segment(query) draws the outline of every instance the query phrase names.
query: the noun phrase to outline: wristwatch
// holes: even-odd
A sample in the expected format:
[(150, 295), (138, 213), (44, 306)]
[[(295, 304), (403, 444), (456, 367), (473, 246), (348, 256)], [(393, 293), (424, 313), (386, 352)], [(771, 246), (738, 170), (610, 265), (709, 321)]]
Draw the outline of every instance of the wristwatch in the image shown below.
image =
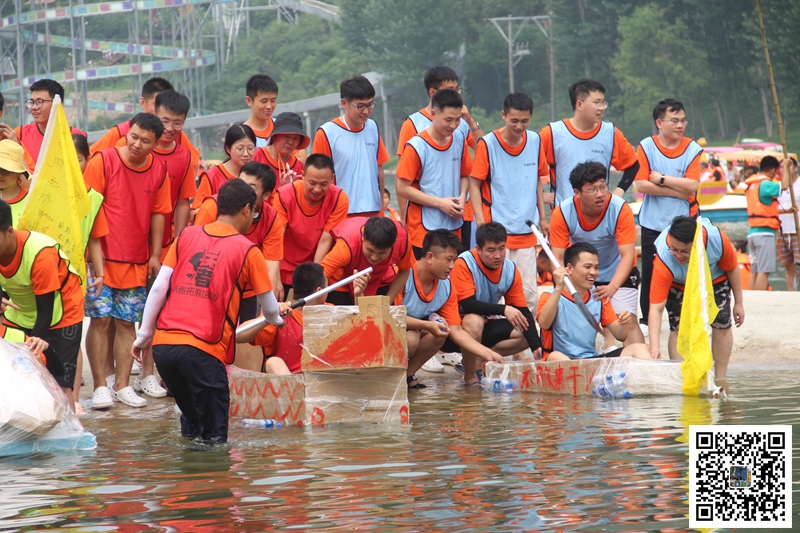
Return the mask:
[(661, 185), (663, 186), (665, 182), (665, 176), (662, 174), (661, 173), (660, 184)]
[(469, 131), (476, 131), (480, 129), (481, 128), (479, 123), (476, 120), (475, 122), (476, 126)]

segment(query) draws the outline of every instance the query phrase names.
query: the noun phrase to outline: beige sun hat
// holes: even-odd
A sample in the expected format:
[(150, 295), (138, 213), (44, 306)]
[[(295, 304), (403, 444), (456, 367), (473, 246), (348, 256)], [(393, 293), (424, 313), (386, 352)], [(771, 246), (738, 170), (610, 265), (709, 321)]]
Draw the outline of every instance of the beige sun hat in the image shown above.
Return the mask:
[(0, 141), (0, 168), (1, 168), (7, 171), (19, 173), (26, 172), (31, 173), (24, 163), (24, 150), (21, 145), (9, 139)]

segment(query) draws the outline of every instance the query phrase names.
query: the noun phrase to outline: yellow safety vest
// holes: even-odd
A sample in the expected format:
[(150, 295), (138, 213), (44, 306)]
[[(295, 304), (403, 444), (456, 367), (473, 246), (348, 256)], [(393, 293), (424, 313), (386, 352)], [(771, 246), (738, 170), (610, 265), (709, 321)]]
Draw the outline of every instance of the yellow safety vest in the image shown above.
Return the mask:
[(92, 228), (99, 210), (103, 203), (104, 199), (103, 195), (93, 189), (89, 189), (88, 194), (90, 204), (88, 213), (81, 221), (83, 249), (86, 250), (89, 240)]
[[(0, 286), (9, 296), (11, 301), (20, 307), (19, 311), (9, 306), (5, 313), (6, 319), (22, 328), (31, 329), (35, 326), (37, 311), (32, 279), (32, 269), (36, 258), (40, 252), (46, 248), (55, 247), (62, 260), (66, 262), (71, 273), (77, 274), (55, 240), (48, 236), (37, 232), (31, 232), (24, 243), (20, 263), (15, 273), (11, 277), (6, 277), (0, 273)], [(59, 322), (63, 316), (63, 308), (61, 290), (56, 291), (51, 327)]]

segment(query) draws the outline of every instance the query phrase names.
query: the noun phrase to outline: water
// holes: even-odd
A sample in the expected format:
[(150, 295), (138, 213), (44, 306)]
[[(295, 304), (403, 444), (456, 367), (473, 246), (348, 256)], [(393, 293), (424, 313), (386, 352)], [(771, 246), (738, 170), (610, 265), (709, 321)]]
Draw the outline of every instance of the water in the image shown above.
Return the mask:
[[(154, 401), (143, 411), (115, 405), (113, 410), (85, 418), (86, 427), (98, 436), (98, 450), (87, 453), (5, 458), (0, 462), (0, 530), (117, 531), (260, 531), (272, 530), (369, 531), (675, 531), (688, 529), (686, 494), (688, 424), (794, 424), (800, 415), (800, 390), (791, 367), (766, 372), (759, 368), (734, 366), (730, 378), (737, 388), (735, 397), (727, 402), (678, 397), (613, 400), (483, 392), (461, 387), (455, 374), (422, 374), (428, 389), (412, 392), (411, 427), (333, 426), (317, 429), (244, 430), (232, 423), (229, 444), (209, 450), (196, 449), (179, 437), (179, 425), (170, 400)], [(793, 448), (797, 450), (800, 431), (795, 427)], [(795, 493), (793, 515), (797, 515), (800, 498)], [(799, 460), (792, 475), (797, 480)]]

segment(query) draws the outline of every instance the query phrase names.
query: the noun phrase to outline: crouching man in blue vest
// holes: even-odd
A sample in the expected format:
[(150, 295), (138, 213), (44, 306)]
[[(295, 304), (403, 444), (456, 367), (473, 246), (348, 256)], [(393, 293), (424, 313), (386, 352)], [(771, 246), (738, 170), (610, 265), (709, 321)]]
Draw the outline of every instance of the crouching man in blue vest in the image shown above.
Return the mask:
[[(462, 314), (462, 327), (480, 344), (502, 355), (512, 355), (529, 348), (536, 353), (542, 346), (532, 314), (528, 307), (523, 289), (522, 277), (514, 262), (506, 258), (506, 247), (507, 233), (505, 227), (497, 222), (489, 222), (478, 227), (476, 234), (477, 248), (461, 253), (456, 261), (451, 277), (454, 281)], [(462, 350), (466, 386), (479, 382), (476, 373), (478, 358), (468, 350)], [(452, 341), (447, 341), (442, 350), (446, 352), (459, 351), (457, 346), (450, 346)]]
[(636, 343), (599, 355), (596, 348), (597, 332), (582, 313), (572, 296), (565, 290), (565, 275), (569, 277), (575, 287), (577, 294), (600, 325), (608, 329), (618, 341), (625, 341), (632, 327), (637, 326), (635, 316), (626, 310), (617, 315), (609, 301), (598, 299), (591, 293), (600, 269), (597, 249), (589, 243), (584, 242), (574, 244), (564, 251), (564, 266), (553, 271), (554, 285), (553, 293), (545, 292), (539, 297), (537, 317), (542, 330), (543, 360), (550, 361), (604, 357), (630, 356), (643, 359), (651, 359), (650, 351), (644, 343)]
[(438, 351), (449, 337), (459, 347), (470, 352), (484, 361), (504, 362), (503, 356), (482, 345), (461, 327), (461, 317), (458, 311), (457, 292), (449, 275), (454, 266), (462, 240), (454, 233), (445, 229), (437, 229), (428, 232), (424, 238), (421, 251), (422, 256), (412, 268), (404, 289), (403, 304), (407, 308), (406, 331), (408, 354), (407, 384), (410, 389), (424, 388), (414, 374)]

